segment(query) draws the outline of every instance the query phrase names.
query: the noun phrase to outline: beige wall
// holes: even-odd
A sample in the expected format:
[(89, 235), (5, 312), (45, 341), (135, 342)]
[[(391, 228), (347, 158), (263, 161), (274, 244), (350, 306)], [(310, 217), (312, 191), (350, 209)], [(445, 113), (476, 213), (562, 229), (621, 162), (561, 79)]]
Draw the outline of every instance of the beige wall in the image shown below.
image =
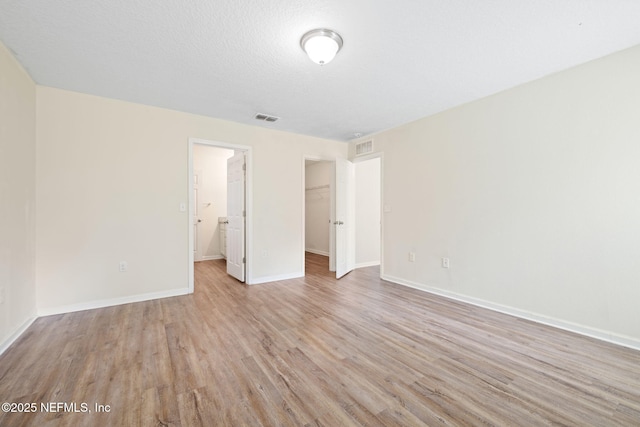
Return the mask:
[(35, 263), (35, 201), (36, 87), (28, 75), (17, 62), (2, 43), (0, 43), (0, 300), (4, 301), (0, 305), (0, 352), (36, 316)]
[[(37, 92), (38, 131), (37, 154), (37, 213), (38, 243), (37, 273), (38, 305), (40, 313), (58, 312), (151, 296), (165, 296), (186, 291), (188, 284), (188, 233), (190, 221), (186, 212), (180, 212), (179, 205), (188, 201), (188, 141), (189, 137), (251, 146), (253, 151), (253, 246), (250, 254), (252, 264), (250, 281), (260, 282), (279, 277), (301, 275), (303, 270), (302, 197), (300, 190), (304, 171), (300, 160), (304, 154), (333, 157), (346, 157), (347, 144), (233, 123), (226, 121), (39, 86)], [(129, 267), (126, 273), (118, 272), (118, 262), (126, 260)]]
[[(453, 296), (640, 348), (640, 133), (640, 46), (575, 68), (374, 136), (376, 150), (384, 151), (384, 202), (392, 211), (384, 214), (384, 275), (391, 280)], [(441, 257), (450, 257), (451, 269), (441, 268)], [(408, 251), (416, 251), (416, 263), (408, 262)]]

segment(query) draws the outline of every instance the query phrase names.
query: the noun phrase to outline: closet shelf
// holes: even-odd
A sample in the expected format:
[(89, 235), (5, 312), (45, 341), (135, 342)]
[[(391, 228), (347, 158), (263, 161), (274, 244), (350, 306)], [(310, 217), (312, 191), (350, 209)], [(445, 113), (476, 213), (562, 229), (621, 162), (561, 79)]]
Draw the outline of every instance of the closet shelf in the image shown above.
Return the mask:
[(327, 185), (323, 185), (311, 187), (305, 188), (305, 191), (311, 191), (323, 189), (329, 189), (330, 187), (328, 184)]

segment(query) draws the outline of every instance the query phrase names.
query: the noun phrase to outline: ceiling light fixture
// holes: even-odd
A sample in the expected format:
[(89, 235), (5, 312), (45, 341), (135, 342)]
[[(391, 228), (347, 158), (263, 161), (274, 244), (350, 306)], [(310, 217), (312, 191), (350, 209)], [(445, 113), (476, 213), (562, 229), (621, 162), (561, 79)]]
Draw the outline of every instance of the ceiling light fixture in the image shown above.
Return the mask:
[(314, 29), (304, 34), (300, 40), (300, 44), (302, 48), (307, 54), (312, 61), (320, 65), (324, 65), (328, 63), (332, 60), (343, 45), (343, 40), (341, 36), (333, 30), (325, 29)]

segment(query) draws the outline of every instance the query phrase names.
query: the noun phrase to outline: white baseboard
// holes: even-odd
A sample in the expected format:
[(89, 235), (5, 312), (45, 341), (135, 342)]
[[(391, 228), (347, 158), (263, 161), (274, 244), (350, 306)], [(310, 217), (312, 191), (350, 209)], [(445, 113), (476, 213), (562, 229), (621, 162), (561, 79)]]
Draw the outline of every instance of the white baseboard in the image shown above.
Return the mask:
[(637, 350), (640, 350), (640, 340), (633, 338), (598, 329), (527, 311), (508, 306), (494, 303), (484, 300), (451, 292), (437, 288), (430, 287), (420, 283), (409, 281), (389, 275), (383, 275), (381, 279), (394, 283), (448, 298), (524, 319), (549, 326), (619, 345)]
[(4, 342), (0, 343), (0, 356), (20, 337), (37, 318), (37, 316), (33, 316), (28, 319), (7, 338)]
[(306, 252), (308, 252), (319, 255), (326, 256), (330, 256), (329, 252), (319, 250), (315, 249), (305, 249)]
[(38, 309), (38, 316), (44, 316), (68, 313), (106, 307), (151, 300), (176, 296), (186, 295), (190, 293), (187, 288), (180, 288), (171, 290), (116, 298), (101, 300), (97, 300), (79, 303), (70, 305), (54, 307), (50, 307)]
[(294, 279), (297, 278), (304, 277), (304, 274), (301, 272), (295, 272), (297, 273), (292, 273), (280, 275), (259, 277), (252, 279), (251, 282), (247, 281), (247, 284), (252, 285), (284, 280)]
[(356, 263), (355, 266), (356, 270), (358, 268), (362, 268), (367, 267), (376, 266), (380, 265), (380, 261), (369, 261), (371, 262)]

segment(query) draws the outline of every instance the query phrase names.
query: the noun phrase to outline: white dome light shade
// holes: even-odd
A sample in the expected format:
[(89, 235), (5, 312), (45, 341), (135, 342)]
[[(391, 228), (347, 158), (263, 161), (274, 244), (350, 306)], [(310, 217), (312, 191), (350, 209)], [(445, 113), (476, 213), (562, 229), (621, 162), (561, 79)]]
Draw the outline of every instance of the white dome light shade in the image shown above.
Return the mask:
[(335, 56), (339, 48), (339, 47), (336, 41), (328, 37), (322, 36), (314, 36), (307, 40), (304, 46), (304, 49), (312, 61), (321, 65), (323, 65), (331, 61)]
[(308, 32), (303, 36), (300, 42), (302, 48), (307, 54), (312, 61), (320, 65), (324, 65), (330, 62), (341, 48), (343, 44), (343, 41), (340, 35), (331, 30), (323, 29), (317, 29)]

